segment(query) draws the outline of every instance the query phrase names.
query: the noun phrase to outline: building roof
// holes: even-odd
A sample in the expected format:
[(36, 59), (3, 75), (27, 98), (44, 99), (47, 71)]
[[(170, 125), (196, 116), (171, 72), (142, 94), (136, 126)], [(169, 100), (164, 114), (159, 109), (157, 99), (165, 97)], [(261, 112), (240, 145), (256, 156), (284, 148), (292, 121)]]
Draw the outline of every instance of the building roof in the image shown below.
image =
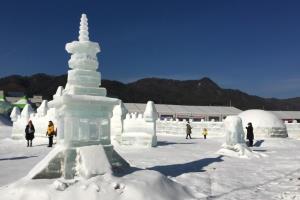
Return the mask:
[(269, 111), (271, 112), (277, 116), (278, 118), (283, 119), (300, 119), (300, 111)]
[[(157, 110), (160, 115), (176, 115), (195, 116), (199, 116), (204, 115), (214, 116), (226, 115), (224, 116), (231, 115), (236, 115), (242, 112), (242, 110), (240, 110), (234, 107), (216, 106), (195, 106), (179, 105), (159, 104), (155, 104), (155, 106)], [(147, 104), (135, 103), (124, 103), (125, 106), (127, 110), (131, 113), (135, 112), (142, 113), (144, 112), (146, 105)]]

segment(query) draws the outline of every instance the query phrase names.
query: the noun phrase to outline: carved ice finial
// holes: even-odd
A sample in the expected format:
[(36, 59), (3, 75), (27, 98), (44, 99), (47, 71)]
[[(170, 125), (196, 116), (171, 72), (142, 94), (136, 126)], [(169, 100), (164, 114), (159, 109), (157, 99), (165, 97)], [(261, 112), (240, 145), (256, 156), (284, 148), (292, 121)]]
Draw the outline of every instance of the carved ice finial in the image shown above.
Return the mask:
[(80, 22), (79, 37), (78, 36), (79, 41), (89, 41), (88, 23), (88, 20), (86, 14), (82, 14), (81, 17)]

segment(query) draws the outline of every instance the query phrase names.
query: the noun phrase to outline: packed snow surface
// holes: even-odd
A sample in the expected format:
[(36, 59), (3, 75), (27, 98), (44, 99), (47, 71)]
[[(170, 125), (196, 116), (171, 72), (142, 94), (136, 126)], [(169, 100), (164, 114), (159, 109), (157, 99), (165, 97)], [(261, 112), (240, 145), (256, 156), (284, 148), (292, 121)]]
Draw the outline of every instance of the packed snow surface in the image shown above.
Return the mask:
[[(244, 159), (217, 155), (215, 153), (223, 142), (225, 138), (209, 138), (204, 140), (200, 134), (193, 134), (195, 139), (187, 140), (183, 137), (158, 136), (158, 144), (157, 148), (141, 149), (129, 147), (115, 146), (115, 148), (132, 166), (131, 170), (117, 177), (109, 175), (98, 176), (85, 180), (66, 181), (61, 179), (41, 180), (30, 180), (22, 179), (50, 150), (45, 139), (34, 140), (32, 148), (27, 148), (25, 140), (17, 140), (1, 137), (0, 144), (0, 192), (1, 200), (5, 200), (9, 195), (13, 195), (13, 199), (17, 199), (19, 195), (23, 195), (24, 199), (36, 200), (49, 199), (87, 199), (131, 199), (149, 199), (153, 200), (168, 199), (241, 199), (280, 199), (291, 200), (300, 198), (300, 140), (285, 138), (269, 138), (255, 141), (253, 151), (267, 155), (267, 157)], [(9, 137), (10, 127), (0, 126), (0, 135)], [(27, 183), (26, 189), (19, 190), (18, 186)], [(34, 198), (30, 197), (28, 191), (34, 192)]]

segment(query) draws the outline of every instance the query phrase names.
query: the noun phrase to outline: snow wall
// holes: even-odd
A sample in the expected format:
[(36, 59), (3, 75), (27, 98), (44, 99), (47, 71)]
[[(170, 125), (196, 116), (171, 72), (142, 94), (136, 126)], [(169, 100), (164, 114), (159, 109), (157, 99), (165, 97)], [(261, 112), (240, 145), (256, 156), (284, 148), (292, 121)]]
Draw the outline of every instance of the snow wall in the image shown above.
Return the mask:
[[(208, 137), (211, 136), (225, 136), (224, 127), (224, 123), (222, 122), (208, 121), (190, 121), (190, 124), (192, 128), (192, 136), (202, 136), (203, 129), (206, 128), (208, 131)], [(186, 134), (186, 123), (188, 123), (184, 120), (180, 122), (177, 118), (176, 120), (157, 120), (156, 125), (157, 123), (157, 133), (171, 135), (182, 135)]]
[[(145, 121), (143, 114), (133, 113), (128, 113), (122, 102), (120, 105), (114, 108), (113, 116), (111, 119), (111, 135), (116, 138), (119, 137), (125, 133), (129, 138), (141, 132), (140, 136), (147, 134), (146, 136), (156, 137), (156, 134), (177, 135), (186, 135), (186, 121), (179, 121), (178, 119), (164, 120), (157, 119), (156, 121)], [(25, 134), (24, 131), (29, 120), (32, 120), (36, 130), (35, 137), (45, 137), (45, 134), (49, 120), (52, 120), (57, 128), (57, 122), (55, 109), (48, 109), (48, 102), (45, 100), (35, 113), (31, 108), (23, 109), (22, 113), (14, 109), (11, 114), (11, 118), (13, 122), (12, 138), (23, 139)], [(300, 138), (300, 123), (295, 122), (291, 123), (286, 122), (284, 123), (276, 117), (274, 121), (277, 122), (273, 125), (265, 121), (267, 116), (263, 115), (263, 121), (259, 115), (260, 114), (255, 114), (256, 118), (260, 119), (265, 124), (269, 124), (268, 127), (255, 128), (254, 131), (256, 138), (268, 136), (273, 131), (279, 130), (284, 132), (285, 128), (289, 137), (294, 138)], [(224, 126), (224, 122), (206, 121), (191, 121), (192, 133), (194, 137), (202, 137), (202, 132), (205, 127), (208, 131), (208, 137), (225, 137)], [(251, 121), (255, 127), (254, 119), (245, 119)], [(247, 126), (243, 122), (243, 127)]]
[(300, 139), (300, 123), (294, 122), (291, 123), (285, 122), (286, 130), (287, 128), (288, 137), (293, 138)]

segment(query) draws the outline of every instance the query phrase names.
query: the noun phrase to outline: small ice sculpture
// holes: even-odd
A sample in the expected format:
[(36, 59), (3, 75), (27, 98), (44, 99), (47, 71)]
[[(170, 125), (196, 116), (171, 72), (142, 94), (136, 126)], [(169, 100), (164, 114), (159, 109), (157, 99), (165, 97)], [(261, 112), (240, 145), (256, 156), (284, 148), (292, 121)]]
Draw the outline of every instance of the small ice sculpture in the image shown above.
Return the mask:
[(21, 117), (25, 119), (27, 121), (29, 121), (30, 116), (33, 112), (34, 114), (34, 112), (30, 104), (26, 104), (21, 113)]
[(17, 121), (17, 120), (20, 115), (20, 109), (18, 107), (14, 107), (10, 115), (10, 117), (13, 122)]
[(42, 103), (37, 110), (37, 115), (41, 117), (46, 115), (48, 110), (48, 101), (47, 100), (43, 100)]
[(224, 122), (226, 139), (226, 145), (231, 146), (233, 146), (237, 144), (245, 144), (245, 134), (243, 130), (241, 118), (236, 116), (228, 116)]
[(145, 110), (143, 114), (141, 113), (137, 113), (127, 114), (125, 119), (122, 122), (122, 133), (116, 136), (115, 138), (118, 143), (122, 145), (132, 146), (147, 147), (153, 147), (157, 145), (156, 126), (156, 122), (158, 118), (158, 114), (155, 107), (154, 103), (152, 101), (148, 101)]
[(64, 86), (59, 86), (57, 89), (56, 93), (57, 94), (53, 95), (53, 99), (60, 98), (58, 97), (62, 96), (64, 88), (62, 87)]
[(148, 101), (146, 107), (145, 111), (144, 112), (144, 118), (146, 122), (152, 122), (157, 120), (158, 118), (158, 113), (156, 109), (153, 101)]
[(120, 137), (122, 132), (123, 132), (123, 120), (128, 117), (130, 117), (130, 115), (124, 105), (122, 101), (120, 101), (120, 104), (115, 106), (113, 110), (113, 117), (111, 119), (111, 135), (114, 137)]
[(216, 153), (223, 155), (231, 156), (236, 157), (248, 158), (255, 154), (247, 147), (247, 146), (244, 138), (245, 134), (243, 130), (241, 117), (236, 116), (227, 116), (224, 122), (225, 134), (226, 139), (226, 143), (222, 145), (222, 149), (221, 149)]

